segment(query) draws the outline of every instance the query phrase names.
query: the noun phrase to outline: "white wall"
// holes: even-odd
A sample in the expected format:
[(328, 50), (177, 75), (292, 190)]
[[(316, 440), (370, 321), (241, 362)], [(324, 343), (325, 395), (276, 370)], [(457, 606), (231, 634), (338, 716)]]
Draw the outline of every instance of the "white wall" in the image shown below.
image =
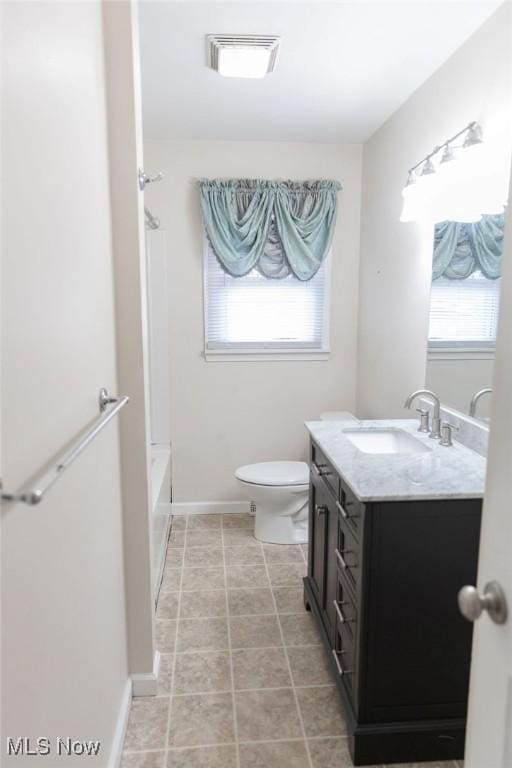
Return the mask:
[(510, 43), (511, 3), (505, 3), (384, 125), (364, 146), (363, 177), (358, 345), (358, 387), (357, 410), (359, 416), (383, 417), (401, 416), (403, 400), (409, 392), (424, 385), (426, 374), (426, 352), (431, 272), (432, 230), (422, 231), (418, 225), (400, 223), (401, 195), (408, 169), (434, 147), (472, 120), (482, 121), (484, 129), (499, 126), (503, 134), (512, 133), (510, 119), (511, 67), (512, 47)]
[[(5, 55), (2, 89), (3, 232), (2, 355), (2, 477), (6, 490), (14, 489), (36, 472), (98, 415), (98, 391), (101, 386), (117, 392), (105, 81), (101, 3), (3, 3), (2, 49)], [(6, 766), (73, 766), (84, 763), (84, 757), (6, 757), (6, 736), (63, 736), (101, 741), (100, 753), (86, 764), (107, 767), (118, 715), (128, 682), (123, 567), (118, 422), (114, 419), (34, 508), (18, 503), (2, 509), (2, 733), (0, 762)]]
[[(307, 455), (307, 440), (303, 420), (317, 418), (322, 409), (354, 409), (361, 158), (360, 145), (332, 145), (256, 142), (181, 142), (149, 139), (145, 144), (145, 166), (151, 173), (162, 170), (166, 180), (147, 189), (146, 198), (151, 210), (168, 232), (171, 363), (171, 422), (173, 449), (173, 501), (222, 500), (241, 499), (233, 474), (240, 464), (276, 459), (304, 459)], [(206, 362), (203, 358), (202, 231), (197, 178), (218, 177), (316, 178), (323, 177), (340, 179), (344, 188), (339, 197), (339, 214), (333, 249), (331, 332), (331, 355), (329, 361), (237, 362)]]
[[(468, 414), (471, 400), (475, 393), (484, 388), (492, 387), (494, 362), (494, 358), (477, 359), (457, 358), (450, 357), (441, 359), (428, 359), (426, 370), (426, 387), (439, 394), (443, 403)], [(491, 395), (484, 395), (477, 405), (477, 415), (484, 418), (490, 417)]]

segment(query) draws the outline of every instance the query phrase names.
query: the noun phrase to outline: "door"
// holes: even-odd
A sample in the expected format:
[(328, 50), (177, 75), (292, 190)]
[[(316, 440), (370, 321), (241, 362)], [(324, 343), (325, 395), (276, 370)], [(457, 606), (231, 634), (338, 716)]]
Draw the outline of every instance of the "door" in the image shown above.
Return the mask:
[[(478, 574), (478, 590), (481, 595), (486, 583), (495, 580), (501, 585), (508, 603), (509, 615), (512, 607), (512, 368), (512, 212), (509, 205), (503, 256), (504, 270), (502, 281), (501, 308), (494, 374), (494, 388), (486, 490), (483, 511)], [(469, 709), (465, 768), (510, 768), (512, 764), (512, 620), (511, 616), (502, 624), (494, 623), (485, 612), (475, 625), (470, 686)]]

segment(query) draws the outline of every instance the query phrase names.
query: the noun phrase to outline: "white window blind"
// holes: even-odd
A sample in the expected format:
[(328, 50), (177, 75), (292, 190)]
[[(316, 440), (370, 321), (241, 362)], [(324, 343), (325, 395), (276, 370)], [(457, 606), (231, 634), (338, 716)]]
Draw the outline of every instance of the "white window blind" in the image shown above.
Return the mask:
[(328, 352), (328, 296), (330, 269), (330, 255), (318, 272), (310, 281), (302, 282), (292, 275), (282, 279), (271, 279), (264, 277), (255, 269), (244, 277), (233, 278), (221, 268), (213, 251), (205, 237), (205, 317), (206, 351), (223, 350), (227, 352), (278, 352), (289, 351)]
[(497, 325), (499, 311), (500, 279), (494, 280), (488, 279), (479, 270), (464, 280), (450, 280), (442, 277), (432, 282), (430, 309), (429, 349), (457, 348), (476, 349), (492, 349), (495, 345)]

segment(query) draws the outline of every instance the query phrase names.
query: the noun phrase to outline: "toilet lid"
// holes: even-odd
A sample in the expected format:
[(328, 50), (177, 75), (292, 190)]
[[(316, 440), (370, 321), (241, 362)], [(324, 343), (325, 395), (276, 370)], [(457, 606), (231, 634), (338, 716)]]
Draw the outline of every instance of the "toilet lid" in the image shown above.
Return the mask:
[(277, 486), (306, 485), (309, 483), (309, 470), (308, 466), (305, 462), (293, 461), (275, 461), (271, 462), (265, 462), (242, 466), (236, 470), (236, 477), (242, 481), (259, 485)]

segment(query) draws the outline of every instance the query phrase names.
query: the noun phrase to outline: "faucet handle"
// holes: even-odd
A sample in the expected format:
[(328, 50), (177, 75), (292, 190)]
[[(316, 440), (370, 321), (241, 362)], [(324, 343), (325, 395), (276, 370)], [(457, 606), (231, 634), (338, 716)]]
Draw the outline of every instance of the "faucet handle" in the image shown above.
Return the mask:
[(448, 422), (442, 422), (441, 427), (441, 439), (439, 444), (446, 447), (449, 447), (453, 445), (452, 436), (452, 430), (458, 431), (460, 428), (455, 425)]
[(428, 433), (430, 431), (430, 427), (429, 423), (430, 415), (429, 411), (425, 409), (417, 408), (416, 410), (420, 415), (420, 425), (417, 430), (424, 433)]

